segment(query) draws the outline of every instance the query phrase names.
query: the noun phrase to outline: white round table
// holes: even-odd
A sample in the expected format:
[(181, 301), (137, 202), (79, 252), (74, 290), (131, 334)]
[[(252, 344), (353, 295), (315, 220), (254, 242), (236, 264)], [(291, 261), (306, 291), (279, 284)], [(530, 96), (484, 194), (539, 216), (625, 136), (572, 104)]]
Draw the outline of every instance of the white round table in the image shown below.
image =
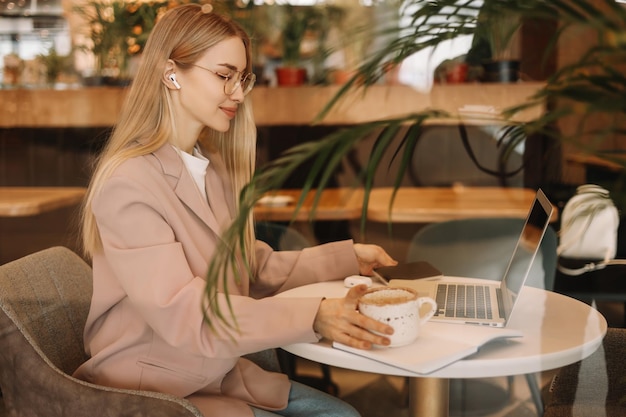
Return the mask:
[[(426, 375), (415, 373), (333, 348), (328, 341), (295, 344), (282, 347), (288, 352), (307, 359), (333, 366), (367, 372), (411, 377), (410, 416), (446, 417), (449, 412), (449, 378), (477, 378), (526, 374), (557, 368), (579, 361), (592, 354), (600, 345), (607, 329), (606, 320), (597, 310), (575, 299), (556, 293), (531, 287), (524, 287), (520, 294), (515, 310), (507, 327), (522, 331), (523, 337), (484, 345), (479, 352)], [(278, 295), (284, 297), (343, 297), (347, 290), (340, 281), (313, 284), (289, 290)], [(471, 325), (437, 324), (444, 326), (458, 326), (460, 339), (465, 331), (471, 331)]]

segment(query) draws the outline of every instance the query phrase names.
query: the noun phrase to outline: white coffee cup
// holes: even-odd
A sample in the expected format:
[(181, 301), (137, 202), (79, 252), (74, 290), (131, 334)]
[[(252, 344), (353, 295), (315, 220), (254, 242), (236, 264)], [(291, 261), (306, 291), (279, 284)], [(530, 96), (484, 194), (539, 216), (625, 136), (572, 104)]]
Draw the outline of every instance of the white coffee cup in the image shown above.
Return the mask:
[[(417, 292), (411, 288), (393, 287), (378, 287), (369, 289), (359, 300), (358, 305), (359, 312), (371, 318), (389, 325), (395, 329), (393, 335), (385, 335), (390, 338), (392, 347), (410, 344), (419, 337), (421, 325), (430, 319), (435, 313), (437, 309), (436, 301), (429, 297), (419, 297)], [(420, 313), (424, 304), (430, 305), (430, 309), (422, 317)]]

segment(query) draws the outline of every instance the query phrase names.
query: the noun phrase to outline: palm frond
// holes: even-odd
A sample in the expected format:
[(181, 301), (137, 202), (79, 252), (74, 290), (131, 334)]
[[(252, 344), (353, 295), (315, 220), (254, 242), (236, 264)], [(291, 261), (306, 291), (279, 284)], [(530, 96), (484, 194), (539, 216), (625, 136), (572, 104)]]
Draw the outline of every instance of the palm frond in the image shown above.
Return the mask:
[[(481, 3), (469, 0), (409, 0), (403, 3), (405, 16), (410, 23), (407, 27), (386, 28), (377, 35), (386, 40), (384, 45), (359, 66), (357, 72), (324, 107), (312, 123), (319, 123), (344, 97), (362, 92), (382, 78), (390, 65), (397, 65), (410, 56), (427, 48), (436, 48), (444, 42), (465, 35), (475, 35), (480, 30), (478, 16), (486, 11), (517, 14), (521, 19), (558, 20), (558, 26), (546, 52), (551, 53), (562, 37), (574, 30), (598, 38), (597, 44), (591, 47), (576, 61), (560, 69), (546, 81), (545, 86), (525, 102), (504, 110), (500, 116), (507, 121), (518, 112), (541, 103), (548, 104), (549, 111), (525, 123), (514, 123), (503, 144), (502, 159), (531, 134), (540, 134), (557, 141), (570, 143), (587, 152), (597, 154), (598, 149), (592, 143), (579, 141), (582, 135), (593, 134), (598, 141), (611, 134), (625, 134), (619, 123), (593, 129), (585, 126), (586, 119), (594, 114), (606, 114), (622, 120), (626, 111), (626, 79), (620, 67), (626, 60), (626, 10), (612, 0), (485, 0)], [(247, 217), (263, 193), (279, 188), (292, 172), (305, 161), (314, 161), (303, 186), (303, 196), (317, 184), (316, 202), (331, 173), (354, 147), (361, 146), (365, 136), (376, 134), (376, 140), (366, 164), (358, 175), (364, 185), (364, 199), (361, 228), (365, 226), (365, 215), (374, 176), (386, 154), (400, 160), (399, 170), (395, 175), (394, 188), (399, 187), (402, 177), (408, 166), (425, 121), (457, 117), (442, 111), (434, 109), (385, 120), (378, 120), (342, 129), (318, 141), (299, 145), (258, 171), (240, 197), (240, 214), (224, 236), (223, 242), (210, 266), (207, 281), (208, 309), (220, 309), (215, 300), (218, 283), (226, 281), (222, 274), (239, 261), (233, 254), (233, 248), (243, 248), (243, 235)], [(579, 126), (574, 134), (566, 135), (553, 128), (559, 121), (572, 119)], [(221, 320), (226, 316), (220, 311), (215, 317)], [(401, 137), (399, 145), (392, 139)], [(301, 198), (295, 210), (304, 202)]]

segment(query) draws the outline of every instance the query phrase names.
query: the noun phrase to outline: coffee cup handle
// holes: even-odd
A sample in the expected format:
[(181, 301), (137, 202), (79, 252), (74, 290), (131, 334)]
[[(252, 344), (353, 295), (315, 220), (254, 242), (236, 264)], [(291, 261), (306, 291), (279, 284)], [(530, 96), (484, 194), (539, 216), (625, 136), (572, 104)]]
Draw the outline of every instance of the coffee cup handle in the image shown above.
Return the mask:
[(428, 304), (432, 307), (431, 308), (425, 315), (420, 317), (420, 323), (423, 324), (433, 317), (437, 310), (437, 304), (435, 300), (429, 297), (420, 297), (418, 300), (418, 307), (421, 312), (421, 308), (424, 304)]

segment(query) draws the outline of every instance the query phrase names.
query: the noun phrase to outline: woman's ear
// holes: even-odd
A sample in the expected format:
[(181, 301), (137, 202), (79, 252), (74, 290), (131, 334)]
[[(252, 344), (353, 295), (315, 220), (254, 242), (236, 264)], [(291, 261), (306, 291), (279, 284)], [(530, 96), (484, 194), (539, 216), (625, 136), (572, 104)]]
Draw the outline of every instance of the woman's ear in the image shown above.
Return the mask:
[(176, 77), (176, 66), (173, 60), (168, 59), (165, 66), (163, 73), (162, 80), (165, 85), (170, 89), (180, 89), (181, 87)]

